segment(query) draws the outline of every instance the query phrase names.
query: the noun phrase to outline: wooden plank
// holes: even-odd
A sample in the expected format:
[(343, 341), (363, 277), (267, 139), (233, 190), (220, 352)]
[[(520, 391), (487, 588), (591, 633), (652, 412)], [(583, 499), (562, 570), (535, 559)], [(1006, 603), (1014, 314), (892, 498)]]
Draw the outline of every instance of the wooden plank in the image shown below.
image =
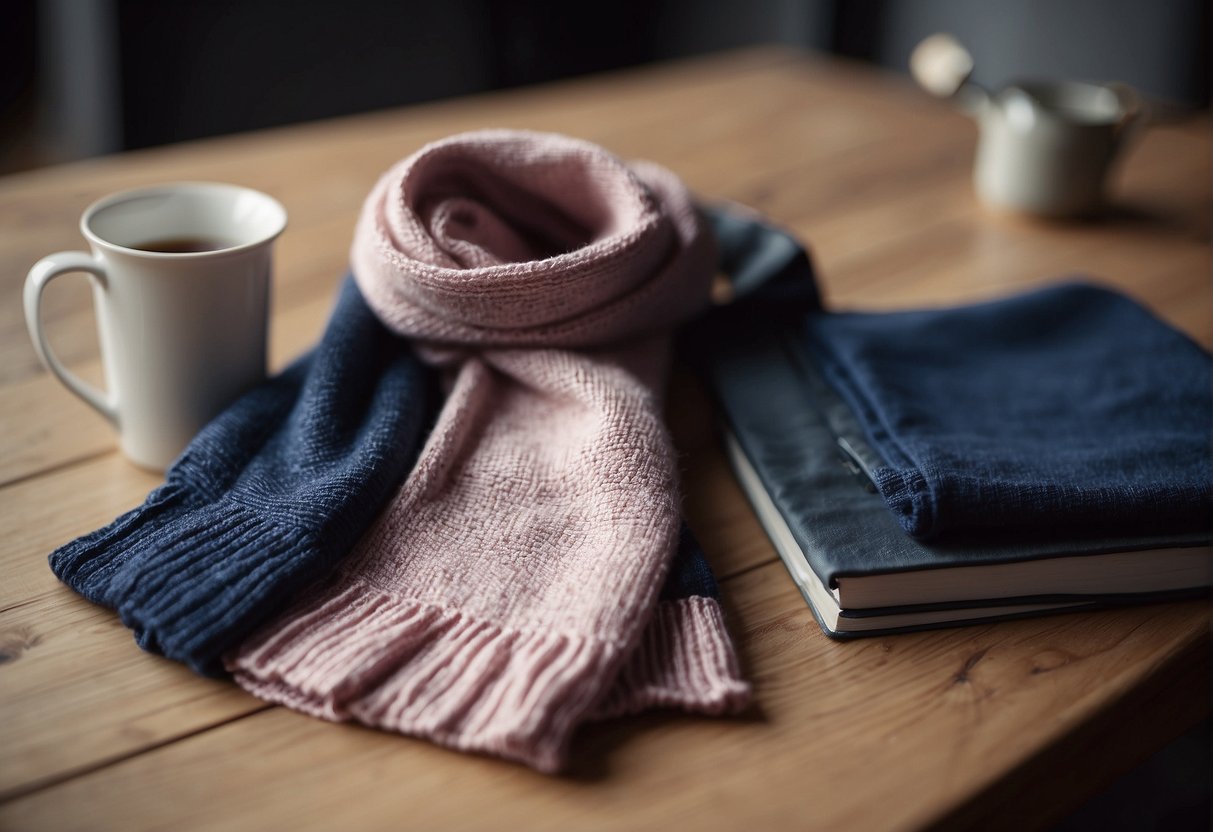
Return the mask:
[(5, 747), (0, 765), (0, 800), (37, 788), (268, 707), (228, 682), (197, 677), (184, 666), (140, 651), (117, 617), (107, 610), (92, 607), (60, 586), (49, 595), (0, 612), (0, 647), (5, 661), (0, 666), (0, 742)]
[[(0, 486), (32, 475), (109, 452), (116, 447), (112, 429), (108, 423), (48, 375), (41, 375), (0, 386)], [(72, 368), (90, 383), (100, 384), (102, 374), (99, 359)]]
[(1097, 793), (1106, 783), (1147, 759), (1158, 749), (1160, 741), (1178, 737), (1209, 715), (1210, 683), (1210, 655), (1208, 638), (1199, 638), (1172, 653), (1153, 669), (1148, 683), (1125, 690), (1116, 701), (1070, 733), (1055, 739), (1013, 770), (970, 797), (931, 826), (940, 829), (1020, 830), (1025, 828), (1050, 826), (1081, 805), (1080, 795)]
[(139, 750), (260, 707), (260, 703), (226, 684), (197, 678), (183, 666), (141, 652), (114, 614), (85, 602), (58, 583), (46, 563), (47, 554), (58, 545), (106, 523), (141, 500), (160, 479), (138, 469), (111, 453), (101, 458), (0, 491), (7, 518), (21, 523), (22, 534), (0, 550), (0, 709), (0, 797)]
[(779, 564), (770, 564), (730, 581), (728, 598), (758, 702), (744, 720), (710, 720), (659, 714), (588, 727), (575, 744), (576, 767), (564, 778), (546, 778), (512, 764), (454, 754), (411, 739), (322, 722), (274, 708), (0, 806), (0, 822), (25, 830), (81, 827), (130, 829), (389, 828), (405, 817), (420, 829), (457, 824), (466, 829), (659, 829), (674, 823), (701, 828), (728, 827), (910, 829), (936, 819), (940, 807), (958, 803), (1081, 726), (1103, 707), (1109, 692), (1131, 691), (1161, 666), (1171, 667), (1202, 647), (1197, 632), (1209, 619), (1201, 602), (1153, 606), (1085, 616), (1079, 628), (1066, 616), (839, 644), (824, 638)]
[(47, 565), (46, 556), (57, 546), (103, 525), (140, 502), (149, 491), (161, 482), (160, 478), (125, 462), (116, 454), (105, 454), (91, 461), (27, 480), (0, 490), (6, 517), (10, 523), (20, 523), (21, 535), (8, 537), (0, 551), (0, 573), (6, 578), (0, 584), (0, 610), (8, 610), (51, 593), (58, 585)]

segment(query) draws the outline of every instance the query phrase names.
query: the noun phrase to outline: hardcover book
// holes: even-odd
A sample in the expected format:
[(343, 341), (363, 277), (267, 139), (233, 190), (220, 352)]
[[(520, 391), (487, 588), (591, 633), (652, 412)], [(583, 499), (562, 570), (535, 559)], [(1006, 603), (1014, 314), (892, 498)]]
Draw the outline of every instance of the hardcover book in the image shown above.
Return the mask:
[(873, 485), (869, 473), (879, 461), (852, 412), (818, 372), (792, 326), (777, 321), (762, 325), (736, 318), (730, 338), (698, 341), (700, 366), (718, 402), (724, 421), (726, 449), (741, 485), (791, 575), (828, 636), (861, 636), (1185, 596), (1205, 592), (1213, 581), (1213, 554), (1207, 532), (1095, 535), (988, 533), (923, 542), (908, 536)]

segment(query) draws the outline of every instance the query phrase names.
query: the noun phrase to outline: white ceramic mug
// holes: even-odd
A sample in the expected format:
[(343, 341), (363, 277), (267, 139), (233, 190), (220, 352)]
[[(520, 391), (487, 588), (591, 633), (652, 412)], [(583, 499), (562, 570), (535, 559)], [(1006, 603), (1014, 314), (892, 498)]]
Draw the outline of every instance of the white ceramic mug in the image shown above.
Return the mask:
[(980, 199), (994, 207), (1051, 218), (1089, 216), (1105, 207), (1105, 185), (1115, 158), (1142, 122), (1143, 109), (1136, 94), (1125, 85), (1061, 82), (1027, 82), (1007, 87), (994, 96), (971, 98), (969, 106), (981, 128), (975, 163), (975, 186)]
[[(250, 189), (226, 184), (186, 182), (132, 190), (105, 197), (86, 209), (79, 224), (92, 252), (60, 252), (41, 259), (28, 274), (24, 290), (24, 311), (35, 349), (45, 366), (68, 388), (117, 426), (121, 450), (136, 464), (159, 471), (168, 467), (193, 436), (233, 399), (265, 378), (271, 246), (286, 224), (286, 210), (274, 198)], [(48, 344), (39, 313), (43, 289), (52, 279), (70, 272), (90, 273), (107, 389), (104, 393), (76, 377), (61, 364)]]

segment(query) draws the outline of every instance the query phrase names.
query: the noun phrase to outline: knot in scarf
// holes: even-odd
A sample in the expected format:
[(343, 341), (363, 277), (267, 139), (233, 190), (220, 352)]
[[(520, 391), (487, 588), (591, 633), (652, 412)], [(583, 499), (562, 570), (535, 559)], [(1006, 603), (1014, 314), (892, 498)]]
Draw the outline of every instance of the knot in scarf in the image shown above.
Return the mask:
[(598, 347), (667, 331), (705, 307), (715, 261), (714, 243), (682, 182), (670, 172), (652, 163), (626, 164), (601, 147), (561, 135), (490, 129), (459, 135), (428, 145), (385, 172), (365, 202), (350, 255), (360, 288), (382, 321), (403, 335), (437, 343), (496, 346)]

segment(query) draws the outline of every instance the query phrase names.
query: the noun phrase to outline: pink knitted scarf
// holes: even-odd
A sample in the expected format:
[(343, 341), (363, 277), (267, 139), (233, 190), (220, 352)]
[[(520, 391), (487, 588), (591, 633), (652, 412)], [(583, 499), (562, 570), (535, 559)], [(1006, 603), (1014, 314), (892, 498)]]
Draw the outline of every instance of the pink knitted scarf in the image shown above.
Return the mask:
[(354, 274), (370, 305), (389, 327), (421, 344), (426, 359), (448, 369), (450, 394), (414, 471), (334, 580), (316, 588), (227, 660), (239, 684), (260, 696), (332, 720), (348, 720), (425, 737), (450, 747), (495, 753), (549, 772), (560, 767), (573, 729), (588, 719), (667, 704), (714, 714), (743, 707), (748, 697), (717, 604), (707, 597), (658, 602), (658, 594), (676, 544), (679, 518), (674, 455), (660, 412), (670, 329), (706, 306), (715, 248), (681, 181), (663, 168), (641, 162), (629, 167), (599, 147), (557, 135), (483, 130), (431, 144), (386, 172), (365, 202), (351, 251)]

